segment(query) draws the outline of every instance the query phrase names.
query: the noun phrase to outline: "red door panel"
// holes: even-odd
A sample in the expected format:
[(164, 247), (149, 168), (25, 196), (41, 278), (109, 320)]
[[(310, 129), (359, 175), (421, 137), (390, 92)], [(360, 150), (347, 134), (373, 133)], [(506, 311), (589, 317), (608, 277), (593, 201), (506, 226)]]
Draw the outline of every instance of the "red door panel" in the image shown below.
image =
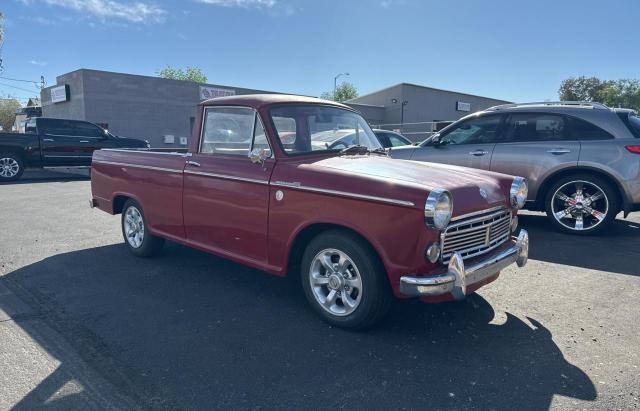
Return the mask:
[(185, 167), (183, 204), (184, 210), (184, 222), (187, 239), (205, 248), (228, 254), (242, 255), (261, 262), (267, 262), (267, 243), (269, 196), (269, 181), (274, 163), (270, 158), (262, 165), (253, 163), (245, 156), (234, 156), (210, 154), (194, 154)]

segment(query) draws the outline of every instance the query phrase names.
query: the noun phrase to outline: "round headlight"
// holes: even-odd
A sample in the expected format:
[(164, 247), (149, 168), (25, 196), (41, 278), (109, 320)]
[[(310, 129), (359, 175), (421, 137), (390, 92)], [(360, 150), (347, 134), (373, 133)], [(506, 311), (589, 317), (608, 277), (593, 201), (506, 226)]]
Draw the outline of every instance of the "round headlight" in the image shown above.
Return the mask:
[(429, 227), (443, 230), (448, 224), (451, 218), (453, 206), (453, 202), (449, 193), (443, 189), (433, 189), (429, 195), (425, 204), (424, 214), (426, 223)]
[(512, 207), (519, 209), (523, 207), (527, 199), (528, 193), (528, 187), (526, 182), (524, 178), (520, 177), (515, 177), (512, 183), (510, 191), (510, 199)]

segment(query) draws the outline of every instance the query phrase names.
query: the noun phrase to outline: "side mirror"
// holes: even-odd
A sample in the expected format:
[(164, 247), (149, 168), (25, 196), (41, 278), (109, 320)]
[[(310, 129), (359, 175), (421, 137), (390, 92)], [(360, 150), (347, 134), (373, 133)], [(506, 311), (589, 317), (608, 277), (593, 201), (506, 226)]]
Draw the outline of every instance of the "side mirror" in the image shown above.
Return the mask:
[(259, 148), (254, 148), (249, 154), (249, 156), (248, 156), (252, 163), (257, 164), (263, 164), (267, 158), (271, 157), (271, 152), (269, 149)]

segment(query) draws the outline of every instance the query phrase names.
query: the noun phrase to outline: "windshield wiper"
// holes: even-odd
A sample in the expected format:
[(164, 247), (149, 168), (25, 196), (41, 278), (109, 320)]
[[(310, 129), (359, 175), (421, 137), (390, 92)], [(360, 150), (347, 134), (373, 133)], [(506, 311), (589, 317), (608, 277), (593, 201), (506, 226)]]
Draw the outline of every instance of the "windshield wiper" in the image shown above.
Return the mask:
[(354, 145), (345, 148), (340, 151), (338, 155), (356, 155), (371, 154), (371, 153), (375, 154), (379, 154), (387, 156), (389, 152), (383, 148), (377, 148), (372, 150), (365, 146), (361, 145)]
[(369, 148), (365, 146), (361, 145), (353, 145), (340, 150), (339, 155), (352, 155), (365, 154), (369, 153)]

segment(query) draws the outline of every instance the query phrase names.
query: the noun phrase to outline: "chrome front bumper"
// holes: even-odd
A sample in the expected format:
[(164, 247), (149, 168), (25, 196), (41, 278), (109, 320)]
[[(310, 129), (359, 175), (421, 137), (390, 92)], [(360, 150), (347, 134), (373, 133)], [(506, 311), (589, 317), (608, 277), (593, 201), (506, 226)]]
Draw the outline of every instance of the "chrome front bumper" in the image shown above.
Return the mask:
[(508, 248), (472, 265), (465, 267), (464, 262), (460, 254), (454, 253), (450, 260), (446, 274), (430, 277), (402, 276), (400, 280), (400, 293), (409, 296), (437, 296), (451, 293), (455, 299), (463, 299), (467, 294), (467, 288), (497, 273), (515, 262), (521, 268), (528, 262), (529, 238), (527, 230), (521, 229), (517, 238), (512, 238), (513, 245)]

